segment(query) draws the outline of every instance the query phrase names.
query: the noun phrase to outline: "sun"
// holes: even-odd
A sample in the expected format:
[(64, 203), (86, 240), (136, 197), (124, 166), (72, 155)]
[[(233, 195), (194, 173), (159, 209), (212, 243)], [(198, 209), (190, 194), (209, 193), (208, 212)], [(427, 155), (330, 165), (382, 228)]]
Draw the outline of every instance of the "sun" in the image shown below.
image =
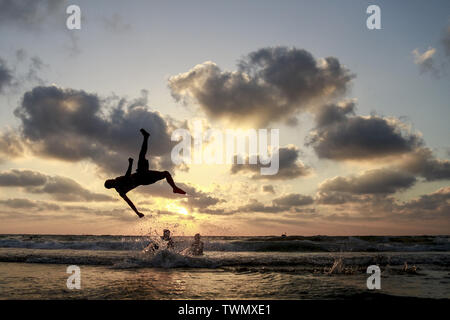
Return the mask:
[(171, 203), (167, 205), (167, 209), (174, 212), (185, 215), (187, 215), (189, 214), (186, 208), (183, 207), (172, 203)]

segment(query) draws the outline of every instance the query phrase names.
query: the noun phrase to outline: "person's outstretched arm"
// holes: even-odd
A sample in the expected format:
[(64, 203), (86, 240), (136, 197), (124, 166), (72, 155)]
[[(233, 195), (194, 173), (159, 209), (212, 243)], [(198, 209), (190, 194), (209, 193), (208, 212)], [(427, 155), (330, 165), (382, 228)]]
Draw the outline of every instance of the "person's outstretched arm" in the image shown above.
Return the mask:
[(133, 159), (131, 158), (129, 158), (128, 161), (129, 162), (127, 171), (125, 175), (126, 176), (130, 176), (131, 174), (133, 162)]
[(127, 194), (120, 194), (120, 195), (127, 203), (136, 214), (141, 218), (144, 216), (143, 214), (139, 212), (133, 203), (126, 195)]

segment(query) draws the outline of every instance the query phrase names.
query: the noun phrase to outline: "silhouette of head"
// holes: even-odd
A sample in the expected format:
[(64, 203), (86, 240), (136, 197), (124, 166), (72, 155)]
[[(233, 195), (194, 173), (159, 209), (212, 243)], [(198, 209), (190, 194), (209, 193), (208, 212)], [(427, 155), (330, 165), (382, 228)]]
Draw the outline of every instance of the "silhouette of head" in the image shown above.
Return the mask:
[(170, 237), (170, 230), (168, 229), (164, 229), (163, 232), (163, 239), (169, 239)]
[(201, 237), (199, 233), (197, 233), (196, 235), (195, 233), (194, 240), (196, 241), (200, 241), (200, 237)]
[(115, 179), (108, 179), (110, 180), (106, 180), (104, 186), (106, 187), (104, 188), (110, 189), (115, 187), (116, 186), (116, 182)]

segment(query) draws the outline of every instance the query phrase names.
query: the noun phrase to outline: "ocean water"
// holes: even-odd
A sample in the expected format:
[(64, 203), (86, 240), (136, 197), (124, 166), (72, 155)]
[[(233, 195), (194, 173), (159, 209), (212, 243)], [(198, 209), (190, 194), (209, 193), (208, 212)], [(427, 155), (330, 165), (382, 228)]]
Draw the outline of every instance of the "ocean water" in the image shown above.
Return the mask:
[[(158, 237), (125, 236), (31, 235), (0, 235), (0, 299), (353, 299), (358, 296), (373, 299), (381, 297), (406, 297), (444, 299), (450, 299), (450, 236), (372, 237), (329, 237), (325, 236), (305, 237), (202, 237), (206, 249), (203, 256), (189, 256), (182, 251), (191, 245), (192, 237), (174, 237), (175, 250), (166, 250)], [(366, 272), (368, 265), (378, 265), (381, 269), (381, 290), (368, 290), (366, 283), (369, 276)], [(81, 271), (81, 289), (68, 290), (66, 282), (70, 275), (66, 273), (68, 265), (78, 265)], [(144, 250), (150, 242), (159, 243), (160, 250), (152, 252)]]

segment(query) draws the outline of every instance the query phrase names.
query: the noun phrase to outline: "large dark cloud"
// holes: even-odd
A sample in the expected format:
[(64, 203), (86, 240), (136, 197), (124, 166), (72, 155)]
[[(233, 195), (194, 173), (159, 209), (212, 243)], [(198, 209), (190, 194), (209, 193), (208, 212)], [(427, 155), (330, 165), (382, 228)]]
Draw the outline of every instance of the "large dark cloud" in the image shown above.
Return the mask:
[(361, 160), (374, 159), (411, 152), (424, 143), (418, 135), (409, 132), (403, 123), (395, 119), (381, 117), (373, 115), (369, 116), (354, 116), (354, 102), (349, 101), (339, 104), (328, 104), (317, 110), (315, 117), (317, 125), (315, 129), (309, 135), (307, 144), (312, 146), (319, 158), (324, 158), (336, 160)]
[(352, 194), (389, 194), (409, 188), (416, 182), (416, 178), (412, 175), (401, 171), (386, 169), (375, 169), (366, 171), (359, 176), (343, 177), (337, 177), (325, 180), (319, 187), (319, 191), (326, 192), (346, 192)]
[(267, 167), (270, 165), (261, 165), (258, 160), (258, 164), (248, 164), (248, 157), (243, 164), (238, 164), (236, 160), (231, 168), (231, 174), (237, 174), (241, 172), (247, 173), (252, 173), (251, 179), (281, 180), (294, 179), (301, 176), (305, 176), (311, 173), (311, 169), (299, 160), (299, 154), (300, 150), (296, 147), (292, 145), (287, 145), (289, 146), (279, 148), (278, 152), (279, 160), (279, 170), (277, 174), (271, 175), (263, 175), (260, 173), (261, 167)]
[(12, 85), (13, 81), (13, 76), (12, 72), (8, 67), (6, 64), (5, 59), (4, 61), (1, 57), (0, 60), (0, 92), (1, 94), (4, 90), (4, 88), (10, 85)]
[(116, 199), (103, 194), (91, 192), (72, 179), (60, 176), (50, 176), (39, 172), (28, 170), (14, 170), (0, 172), (0, 187), (19, 187), (24, 188), (28, 193), (44, 194), (48, 194), (54, 199), (60, 201), (85, 201), (89, 202), (94, 201), (115, 201)]
[[(5, 25), (7, 24), (29, 29), (35, 28), (50, 17), (51, 13), (56, 13), (64, 5), (65, 1), (63, 0), (37, 0), (39, 1), (31, 0), (0, 0), (0, 25)], [(64, 17), (65, 12), (61, 10), (62, 17)], [(63, 18), (59, 19), (63, 22)]]
[(196, 66), (189, 71), (169, 78), (169, 86), (173, 95), (176, 100), (194, 99), (208, 116), (213, 119), (226, 119), (238, 123), (247, 122), (257, 125), (264, 125), (281, 120), (291, 123), (298, 112), (304, 110), (312, 103), (319, 102), (323, 103), (334, 97), (342, 94), (346, 91), (353, 76), (335, 57), (329, 57), (318, 61), (306, 50), (282, 47), (271, 48), (263, 48), (251, 53), (239, 63), (237, 71), (222, 71), (214, 62), (206, 62)]
[(131, 101), (123, 99), (102, 99), (96, 95), (81, 90), (63, 89), (53, 86), (41, 86), (25, 93), (21, 104), (15, 111), (15, 115), (21, 120), (23, 136), (36, 153), (45, 156), (70, 161), (91, 160), (104, 172), (118, 174), (123, 174), (126, 169), (128, 157), (138, 154), (142, 140), (139, 130), (142, 126), (152, 133), (149, 142), (149, 158), (152, 168), (157, 169), (173, 165), (170, 159), (170, 152), (174, 144), (170, 138), (170, 134), (174, 127), (173, 120), (163, 117), (159, 112), (150, 110), (147, 104), (145, 91), (142, 98)]
[[(450, 161), (436, 159), (429, 148), (424, 147), (423, 139), (418, 134), (410, 133), (406, 125), (395, 119), (381, 117), (372, 115), (367, 117), (354, 115), (355, 105), (353, 101), (346, 101), (341, 103), (325, 105), (315, 110), (315, 117), (316, 127), (310, 134), (307, 144), (313, 147), (319, 158), (338, 160), (378, 160), (383, 157), (392, 156), (397, 156), (396, 160), (401, 159), (391, 166), (397, 175), (404, 175), (406, 179), (411, 174), (423, 177), (429, 181), (450, 179)], [(385, 174), (390, 170), (384, 170)]]

